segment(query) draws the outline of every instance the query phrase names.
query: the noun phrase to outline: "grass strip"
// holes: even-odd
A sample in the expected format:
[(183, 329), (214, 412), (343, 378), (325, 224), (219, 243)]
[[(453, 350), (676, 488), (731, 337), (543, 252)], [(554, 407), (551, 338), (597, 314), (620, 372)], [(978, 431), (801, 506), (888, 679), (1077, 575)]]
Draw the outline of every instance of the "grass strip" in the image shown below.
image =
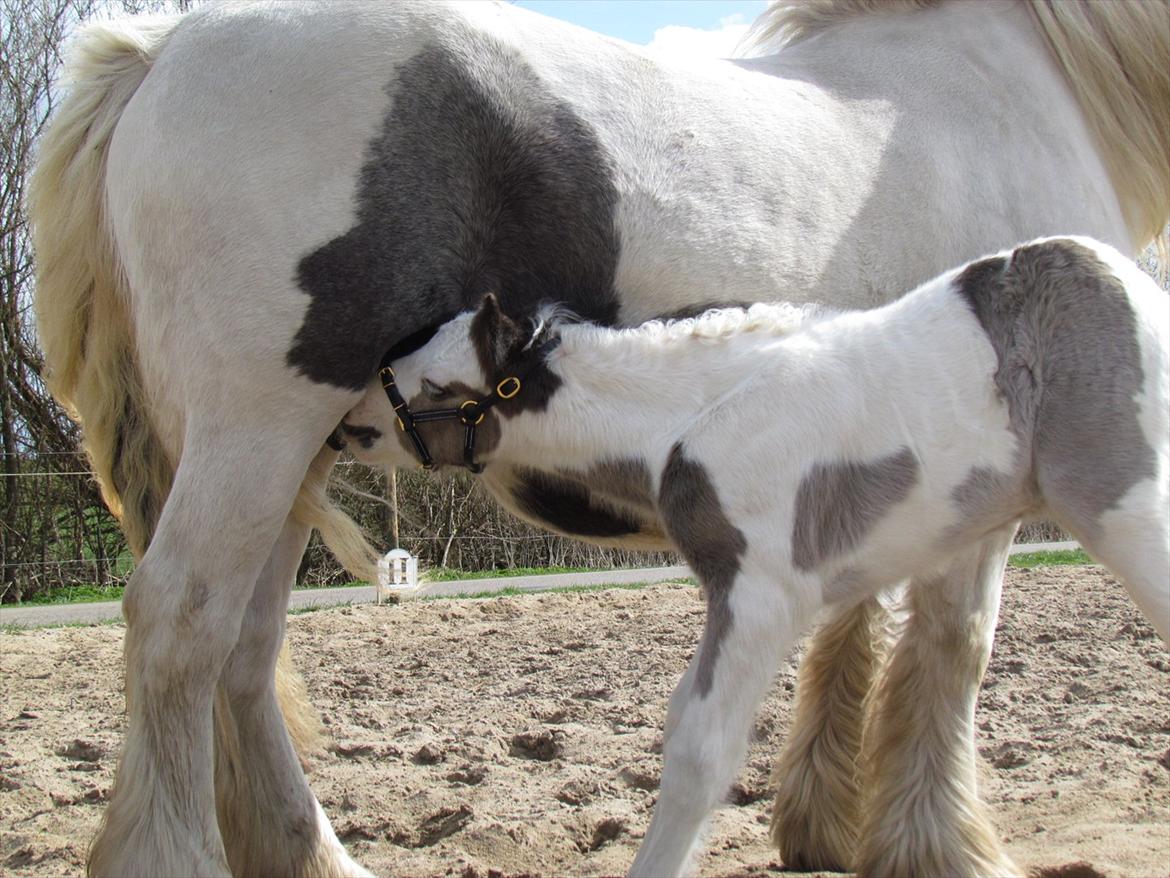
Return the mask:
[(1019, 568), (1028, 569), (1051, 566), (1090, 565), (1095, 563), (1082, 549), (1070, 550), (1043, 551), (1013, 555), (1009, 559), (1009, 566)]
[[(98, 586), (78, 585), (53, 588), (31, 599), (18, 604), (3, 605), (7, 608), (90, 603), (122, 600), (124, 587), (120, 585), (102, 587)], [(558, 567), (536, 568), (523, 567), (504, 570), (476, 571), (465, 571), (446, 568), (433, 568), (427, 571), (426, 582), (444, 582), (456, 580), (490, 579), (583, 572), (591, 572), (589, 568), (577, 567)], [(1082, 549), (1046, 551), (1013, 555), (1008, 562), (1011, 567), (1026, 569), (1050, 566), (1085, 565), (1095, 563)], [(481, 598), (491, 596), (511, 596), (532, 592), (514, 588), (505, 588), (501, 590), (467, 591), (452, 595), (426, 596), (425, 600), (449, 598)], [(575, 586), (544, 590), (551, 593), (603, 590), (607, 588), (638, 588), (640, 584), (616, 584), (610, 585)], [(319, 584), (297, 587), (299, 591), (369, 585), (364, 582), (351, 581), (339, 584)], [(0, 632), (14, 626), (0, 626)]]

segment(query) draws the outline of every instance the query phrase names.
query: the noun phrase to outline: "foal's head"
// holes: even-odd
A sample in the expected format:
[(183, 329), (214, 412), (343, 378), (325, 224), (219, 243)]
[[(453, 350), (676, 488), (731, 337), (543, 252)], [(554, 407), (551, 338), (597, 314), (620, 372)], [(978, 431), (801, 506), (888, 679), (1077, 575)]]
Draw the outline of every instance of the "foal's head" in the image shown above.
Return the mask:
[[(495, 294), (486, 294), (478, 310), (464, 312), (440, 327), (431, 340), (418, 350), (393, 364), (395, 381), (410, 411), (416, 414), (437, 410), (472, 407), (483, 414), (476, 422), (475, 457), (480, 463), (490, 460), (501, 436), (501, 419), (510, 419), (524, 411), (543, 410), (561, 381), (548, 368), (545, 360), (560, 341), (551, 322), (540, 315), (515, 320), (504, 313)], [(437, 466), (465, 464), (465, 427), (457, 420), (419, 423), (418, 428)], [(399, 430), (399, 442), (413, 451), (412, 442)]]

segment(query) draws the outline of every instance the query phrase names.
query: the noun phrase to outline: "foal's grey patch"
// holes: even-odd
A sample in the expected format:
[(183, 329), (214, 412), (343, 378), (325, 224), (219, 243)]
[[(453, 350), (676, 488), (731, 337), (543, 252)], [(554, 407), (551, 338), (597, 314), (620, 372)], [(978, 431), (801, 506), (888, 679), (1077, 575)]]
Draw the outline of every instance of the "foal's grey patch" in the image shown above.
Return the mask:
[(918, 463), (910, 449), (906, 446), (897, 452), (869, 463), (851, 461), (815, 464), (801, 481), (795, 501), (792, 541), (793, 563), (800, 569), (809, 571), (825, 560), (848, 551), (858, 544), (889, 508), (906, 498), (918, 479)]
[(1035, 484), (1025, 470), (1025, 465), (1021, 464), (1016, 471), (1007, 473), (988, 467), (973, 467), (963, 481), (952, 490), (951, 498), (960, 511), (960, 522), (942, 538), (946, 549), (954, 542), (963, 543), (1026, 516), (1038, 507), (1039, 499)]
[(588, 319), (612, 324), (618, 313), (613, 281), (620, 248), (614, 222), (617, 197), (607, 156), (593, 130), (550, 90), (514, 50), (478, 31), (426, 47), (400, 67), (389, 91), (393, 102), (358, 180), (357, 224), (300, 261), (295, 279), (312, 300), (286, 362), (315, 381), (362, 390), (385, 351), (412, 333), (477, 304), (485, 292), (496, 291), (509, 311), (522, 314), (550, 295)]
[(519, 483), (511, 492), (521, 512), (562, 533), (583, 537), (608, 538), (627, 536), (639, 533), (642, 525), (635, 517), (617, 510), (605, 508), (594, 500), (586, 486), (577, 481), (535, 469), (517, 468)]
[(1156, 473), (1156, 458), (1142, 431), (1137, 397), (1144, 382), (1136, 320), (1123, 285), (1090, 249), (1070, 240), (1057, 240), (1022, 246), (1007, 259), (999, 257), (972, 263), (955, 281), (956, 292), (964, 298), (983, 327), (997, 356), (996, 387), (1007, 404), (1012, 428), (1034, 449), (1033, 472), (1046, 501), (1058, 512), (1071, 516), (1089, 539), (1099, 530), (1101, 516), (1118, 503), (1132, 486)]
[(715, 663), (732, 621), (729, 597), (747, 545), (744, 535), (726, 516), (705, 467), (686, 458), (681, 445), (675, 444), (663, 472), (659, 496), (659, 510), (669, 536), (700, 579), (706, 592), (708, 613), (694, 684), (701, 698), (706, 696), (712, 687)]
[(645, 512), (656, 513), (650, 469), (643, 460), (635, 459), (619, 459), (615, 458), (601, 461), (589, 467), (585, 473), (563, 472), (567, 477), (579, 479), (593, 493), (618, 501)]

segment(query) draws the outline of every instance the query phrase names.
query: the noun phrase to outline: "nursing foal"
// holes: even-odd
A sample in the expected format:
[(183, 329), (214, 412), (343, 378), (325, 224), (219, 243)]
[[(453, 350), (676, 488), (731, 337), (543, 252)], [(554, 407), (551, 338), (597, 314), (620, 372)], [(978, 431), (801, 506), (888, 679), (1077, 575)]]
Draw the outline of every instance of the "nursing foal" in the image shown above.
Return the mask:
[[(706, 816), (730, 783), (746, 749), (751, 717), (782, 659), (821, 607), (853, 603), (912, 576), (924, 583), (977, 540), (1040, 512), (1057, 520), (1117, 574), (1164, 639), (1170, 639), (1168, 476), (1170, 311), (1166, 294), (1117, 251), (1087, 239), (1048, 239), (968, 264), (875, 311), (833, 313), (775, 305), (712, 311), (698, 318), (618, 330), (570, 321), (551, 309), (519, 323), (502, 314), (494, 297), (443, 326), (426, 346), (395, 365), (389, 391), (407, 430), (394, 429), (380, 388), (346, 418), (369, 429), (366, 445), (401, 440), (438, 465), (507, 463), (622, 478), (632, 506), (652, 504), (705, 588), (708, 615), (701, 644), (669, 703), (661, 796), (631, 875), (666, 876), (684, 871)], [(943, 702), (925, 691), (889, 708), (905, 718), (902, 728), (961, 733), (974, 711), (974, 700), (925, 721), (920, 714)], [(946, 649), (984, 657), (989, 646), (958, 640), (972, 614), (997, 610), (955, 593), (933, 631)], [(938, 765), (882, 763), (884, 753), (907, 753), (878, 740), (868, 755), (870, 770), (901, 773), (907, 783), (930, 783)]]

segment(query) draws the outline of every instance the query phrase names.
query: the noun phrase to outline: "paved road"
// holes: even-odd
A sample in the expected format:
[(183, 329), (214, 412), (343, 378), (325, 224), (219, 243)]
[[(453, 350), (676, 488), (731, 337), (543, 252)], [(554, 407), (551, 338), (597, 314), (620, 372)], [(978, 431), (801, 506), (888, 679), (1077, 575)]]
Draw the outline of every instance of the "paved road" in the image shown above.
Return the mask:
[[(687, 566), (664, 567), (515, 577), (504, 577), (424, 583), (416, 590), (402, 593), (403, 599), (485, 593), (509, 588), (532, 592), (576, 586), (654, 583), (681, 579), (693, 575)], [(121, 619), (121, 602), (50, 605), (0, 609), (0, 624), (29, 627), (64, 624), (87, 624)], [(372, 602), (376, 600), (374, 586), (296, 590), (290, 598), (290, 609), (295, 609)], [(1076, 542), (1055, 542), (1039, 544), (1016, 544), (1011, 551), (1015, 554), (1043, 551), (1072, 550), (1080, 547)]]
[[(691, 575), (689, 567), (667, 567), (510, 577), (502, 577), (423, 583), (418, 589), (402, 593), (402, 599), (419, 599), (424, 597), (482, 593), (511, 588), (527, 591), (537, 591), (576, 586), (642, 583), (654, 583), (685, 578)], [(88, 624), (121, 619), (121, 603), (110, 602), (48, 605), (0, 609), (0, 625), (18, 625), (26, 627), (66, 624)], [(293, 590), (289, 609), (296, 609), (372, 602), (376, 600), (374, 586)]]

